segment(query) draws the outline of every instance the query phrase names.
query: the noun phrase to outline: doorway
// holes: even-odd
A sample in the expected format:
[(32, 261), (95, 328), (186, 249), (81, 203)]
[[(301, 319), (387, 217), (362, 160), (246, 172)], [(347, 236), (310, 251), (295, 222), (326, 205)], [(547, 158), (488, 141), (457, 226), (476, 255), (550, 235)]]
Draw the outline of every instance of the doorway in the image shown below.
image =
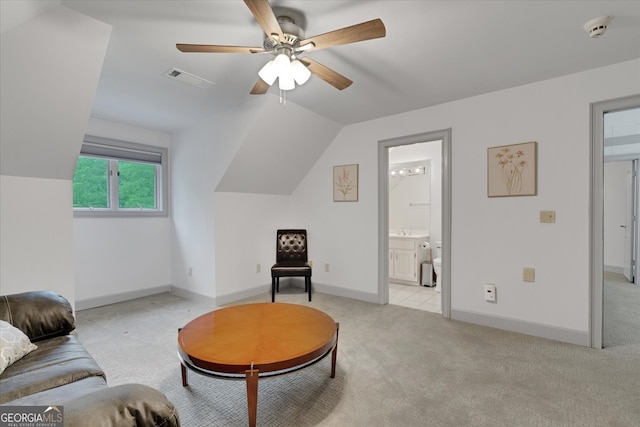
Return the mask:
[[(638, 159), (639, 155), (625, 152), (634, 149), (634, 143), (640, 148), (640, 121), (631, 120), (627, 126), (613, 126), (609, 124), (618, 112), (635, 116), (640, 113), (640, 95), (620, 99), (591, 104), (591, 136), (592, 144), (591, 159), (592, 163), (591, 192), (591, 292), (590, 315), (590, 346), (594, 348), (603, 348), (605, 310), (612, 306), (608, 298), (613, 293), (605, 295), (605, 276), (608, 284), (612, 272), (605, 272), (605, 249), (604, 245), (605, 209), (604, 197), (605, 187), (605, 160), (624, 160), (625, 155), (628, 159)], [(637, 267), (634, 255), (639, 253), (640, 238), (638, 238), (637, 215), (630, 210), (637, 212), (637, 176), (631, 180), (630, 185), (635, 188), (627, 192), (630, 216), (629, 221), (623, 220), (623, 226), (628, 226), (628, 248), (624, 251), (628, 260), (628, 267), (620, 266), (623, 271), (628, 270), (629, 279), (635, 280)], [(632, 321), (640, 323), (640, 316), (636, 307)], [(640, 290), (636, 285), (631, 289)]]
[[(378, 148), (379, 202), (379, 225), (378, 234), (379, 252), (378, 275), (379, 284), (378, 291), (379, 302), (383, 304), (389, 304), (389, 260), (390, 250), (389, 246), (390, 234), (389, 207), (390, 172), (389, 167), (390, 163), (389, 158), (390, 150), (395, 147), (402, 147), (420, 143), (429, 143), (441, 140), (440, 175), (441, 184), (440, 188), (441, 198), (440, 240), (442, 245), (441, 256), (440, 300), (442, 316), (450, 319), (451, 295), (450, 281), (451, 249), (451, 129), (424, 133), (379, 141)], [(400, 231), (409, 232), (401, 227)]]
[(442, 141), (437, 140), (393, 147), (389, 148), (389, 289), (389, 304), (397, 305), (441, 314), (441, 288), (435, 279), (434, 269), (440, 270), (441, 224), (441, 171)]

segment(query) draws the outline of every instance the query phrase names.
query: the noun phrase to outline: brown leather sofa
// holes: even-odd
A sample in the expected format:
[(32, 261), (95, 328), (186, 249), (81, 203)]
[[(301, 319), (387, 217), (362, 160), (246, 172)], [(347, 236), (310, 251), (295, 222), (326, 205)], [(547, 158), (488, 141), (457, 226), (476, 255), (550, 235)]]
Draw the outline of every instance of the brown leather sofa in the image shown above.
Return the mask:
[(128, 384), (111, 387), (107, 386), (105, 374), (73, 334), (75, 323), (72, 309), (68, 301), (57, 293), (46, 291), (37, 291), (4, 296), (0, 296), (0, 318), (22, 331), (38, 348), (10, 365), (0, 376), (0, 405), (31, 406), (63, 406), (64, 427), (108, 426), (157, 426), (168, 427), (181, 425), (176, 408), (160, 391), (141, 384)]

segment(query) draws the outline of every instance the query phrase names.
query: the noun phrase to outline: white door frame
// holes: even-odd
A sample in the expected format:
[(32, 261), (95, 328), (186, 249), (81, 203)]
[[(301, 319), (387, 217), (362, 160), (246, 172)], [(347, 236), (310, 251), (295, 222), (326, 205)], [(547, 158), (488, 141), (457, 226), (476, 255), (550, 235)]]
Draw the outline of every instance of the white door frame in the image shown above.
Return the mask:
[(441, 299), (442, 317), (451, 318), (451, 172), (451, 128), (442, 130), (411, 135), (378, 141), (378, 206), (379, 210), (378, 215), (379, 220), (378, 239), (379, 254), (378, 261), (378, 299), (381, 304), (388, 304), (389, 298), (388, 273), (389, 237), (389, 215), (388, 211), (389, 197), (389, 178), (388, 167), (389, 161), (388, 157), (389, 148), (403, 145), (440, 140), (442, 141), (442, 265)]
[(591, 141), (590, 226), (591, 231), (590, 236), (590, 320), (589, 325), (590, 347), (601, 349), (603, 345), (603, 296), (604, 286), (603, 282), (604, 258), (604, 240), (603, 229), (604, 219), (603, 192), (604, 170), (604, 114), (608, 112), (632, 108), (640, 106), (640, 94), (628, 97), (595, 103), (591, 103), (591, 122), (590, 135)]
[(622, 226), (625, 230), (625, 251), (628, 251), (627, 256), (624, 257), (624, 275), (632, 284), (634, 281), (636, 267), (635, 269), (636, 259), (635, 252), (637, 229), (637, 216), (636, 212), (637, 204), (636, 195), (637, 163), (637, 159), (630, 160), (630, 175), (626, 181), (627, 188), (626, 189), (625, 222)]

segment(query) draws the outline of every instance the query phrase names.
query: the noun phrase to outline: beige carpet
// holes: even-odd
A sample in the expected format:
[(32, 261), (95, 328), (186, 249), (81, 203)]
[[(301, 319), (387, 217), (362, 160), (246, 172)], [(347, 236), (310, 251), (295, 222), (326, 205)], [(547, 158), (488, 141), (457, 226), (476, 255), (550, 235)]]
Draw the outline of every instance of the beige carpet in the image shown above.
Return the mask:
[[(384, 306), (316, 293), (311, 303), (307, 303), (305, 294), (284, 290), (277, 300), (311, 305), (328, 313), (341, 325), (336, 379), (330, 379), (330, 358), (311, 367), (285, 376), (261, 380), (259, 384), (258, 426), (636, 426), (640, 425), (640, 342), (618, 342), (603, 350), (596, 350), (445, 319), (438, 314), (390, 305)], [(245, 382), (209, 378), (190, 372), (188, 388), (182, 388), (176, 349), (177, 329), (211, 308), (166, 293), (123, 303), (77, 312), (78, 336), (105, 371), (110, 385), (132, 382), (144, 383), (162, 390), (177, 406), (184, 426), (243, 426), (247, 424)], [(242, 302), (269, 301), (270, 295), (266, 295)]]
[(605, 282), (604, 293), (603, 344), (604, 348), (628, 345), (640, 345), (640, 286), (629, 283), (625, 277), (621, 274), (605, 272), (604, 277)]

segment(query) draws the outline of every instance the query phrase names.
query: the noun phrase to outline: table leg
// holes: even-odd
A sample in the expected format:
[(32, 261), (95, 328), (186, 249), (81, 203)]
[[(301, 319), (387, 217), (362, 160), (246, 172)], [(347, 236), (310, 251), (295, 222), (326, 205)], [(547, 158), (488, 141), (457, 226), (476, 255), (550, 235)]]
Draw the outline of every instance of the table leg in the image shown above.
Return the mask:
[(180, 366), (181, 366), (182, 382), (183, 387), (184, 387), (188, 386), (187, 377), (187, 369), (184, 364), (181, 363)]
[(259, 370), (255, 369), (245, 371), (246, 379), (247, 399), (248, 407), (249, 427), (256, 427), (257, 409), (257, 401)]
[(334, 348), (332, 352), (332, 359), (331, 378), (335, 378), (336, 363), (337, 357), (338, 340), (339, 332), (339, 323), (336, 322), (336, 342)]

